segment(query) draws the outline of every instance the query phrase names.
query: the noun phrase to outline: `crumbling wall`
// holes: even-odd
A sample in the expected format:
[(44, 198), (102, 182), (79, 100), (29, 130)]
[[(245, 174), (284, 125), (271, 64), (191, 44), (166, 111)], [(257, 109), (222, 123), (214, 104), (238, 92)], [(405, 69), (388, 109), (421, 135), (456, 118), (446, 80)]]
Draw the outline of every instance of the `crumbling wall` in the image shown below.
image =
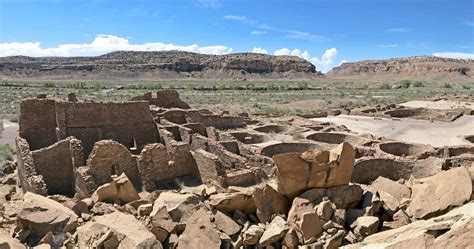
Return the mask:
[(189, 109), (190, 107), (187, 103), (181, 100), (177, 91), (175, 90), (161, 90), (156, 93), (156, 98), (153, 98), (151, 93), (147, 93), (141, 96), (136, 96), (129, 100), (133, 101), (137, 101), (142, 100), (148, 101), (150, 105), (154, 105), (159, 107), (168, 108), (172, 108)]
[(17, 158), (17, 164), (18, 182), (24, 192), (28, 191), (34, 193), (42, 195), (47, 195), (47, 188), (42, 175), (37, 174), (34, 162), (33, 157), (26, 139), (20, 137), (16, 137), (15, 142), (16, 146)]
[(75, 154), (71, 148), (71, 140), (75, 140), (75, 150), (79, 149), (78, 148), (77, 140), (73, 138), (69, 138), (57, 142), (50, 146), (38, 150), (32, 151), (32, 156), (36, 173), (43, 176), (43, 179), (46, 184), (48, 195), (59, 194), (70, 196), (74, 195), (75, 191), (75, 179), (74, 170), (75, 166), (74, 164), (78, 159), (74, 160)]
[(164, 134), (168, 134), (164, 141), (165, 141), (166, 145), (160, 144), (150, 144), (144, 147), (138, 159), (139, 164), (138, 165), (144, 188), (148, 191), (153, 191), (162, 183), (168, 182), (178, 178), (191, 177), (199, 179), (199, 173), (196, 167), (196, 163), (190, 152), (190, 144), (173, 140), (169, 131), (163, 130)]
[(240, 168), (245, 164), (247, 160), (243, 157), (232, 152), (226, 149), (223, 145), (218, 142), (200, 135), (198, 134), (193, 134), (191, 142), (191, 148), (194, 150), (202, 149), (216, 155), (222, 162), (227, 169), (236, 168)]
[(94, 181), (98, 186), (112, 181), (111, 175), (120, 175), (124, 172), (136, 188), (141, 186), (141, 179), (138, 171), (137, 160), (126, 147), (116, 141), (108, 140), (97, 141), (94, 146), (85, 165), (88, 167), (88, 173), (93, 176)]
[(25, 138), (27, 141), (31, 150), (35, 150), (41, 148), (49, 146), (57, 141), (56, 128), (55, 101), (54, 99), (28, 99), (22, 101), (20, 105), (19, 132), (20, 137)]
[(169, 163), (170, 159), (168, 155), (166, 147), (162, 144), (149, 144), (144, 147), (139, 157), (139, 163), (138, 165), (144, 188), (148, 191), (152, 191), (156, 189), (157, 181), (160, 181), (172, 179), (178, 176), (181, 176), (181, 172), (177, 172), (172, 168), (171, 168)]
[(59, 130), (63, 130), (63, 136), (74, 136), (83, 142), (84, 154), (88, 156), (95, 142), (106, 139), (110, 139), (116, 141), (129, 148), (136, 148), (139, 152), (146, 144), (158, 142), (156, 126), (146, 102), (103, 103), (86, 103), (56, 102), (56, 110)]
[(165, 112), (159, 114), (160, 119), (164, 119), (170, 122), (177, 124), (185, 124), (186, 122), (186, 112), (180, 109), (169, 109), (171, 110), (163, 111)]
[(135, 148), (140, 151), (145, 144), (158, 142), (157, 130), (147, 102), (100, 103), (88, 102), (66, 102), (53, 99), (37, 99), (25, 99), (21, 104), (20, 127), (20, 136), (26, 139), (30, 145), (31, 151), (49, 146), (62, 139), (73, 136), (79, 139), (82, 143), (85, 157), (88, 156), (95, 142), (105, 139), (112, 139), (124, 145), (128, 148)]
[(220, 160), (217, 156), (202, 149), (197, 150), (192, 152), (191, 153), (196, 162), (198, 171), (199, 173), (199, 177), (202, 183), (207, 184), (217, 185), (223, 187), (227, 187), (227, 177), (224, 166)]
[(221, 116), (217, 114), (203, 112), (202, 110), (189, 110), (187, 113), (187, 119), (188, 123), (200, 123), (207, 127), (208, 126), (212, 126), (218, 129), (232, 129), (244, 127), (245, 125), (243, 118), (238, 116)]

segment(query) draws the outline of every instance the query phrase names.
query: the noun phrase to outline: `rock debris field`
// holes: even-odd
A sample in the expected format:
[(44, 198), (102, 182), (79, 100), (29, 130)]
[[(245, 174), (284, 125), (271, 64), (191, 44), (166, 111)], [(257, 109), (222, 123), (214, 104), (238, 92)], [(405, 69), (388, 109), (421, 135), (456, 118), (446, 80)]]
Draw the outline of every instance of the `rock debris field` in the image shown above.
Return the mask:
[[(383, 105), (353, 109), (330, 110), (298, 116), (271, 117), (212, 112), (204, 109), (194, 109), (182, 100), (175, 90), (163, 90), (119, 102), (96, 102), (78, 99), (71, 92), (66, 99), (42, 94), (22, 101), (17, 135), (13, 140), (10, 133), (2, 142), (14, 144), (16, 157), (3, 165), (0, 177), (0, 248), (308, 248), (469, 248), (474, 246), (474, 138), (472, 96), (440, 96), (422, 101), (424, 106)], [(465, 104), (444, 109), (435, 103), (455, 100)]]

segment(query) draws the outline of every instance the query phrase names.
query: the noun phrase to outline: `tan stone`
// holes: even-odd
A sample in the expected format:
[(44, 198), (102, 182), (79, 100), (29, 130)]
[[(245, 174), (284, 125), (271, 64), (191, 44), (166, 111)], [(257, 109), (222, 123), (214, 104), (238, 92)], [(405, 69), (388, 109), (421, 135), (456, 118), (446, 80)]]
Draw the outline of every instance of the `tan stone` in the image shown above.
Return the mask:
[(391, 194), (381, 190), (379, 190), (378, 194), (379, 192), (380, 199), (382, 203), (382, 207), (384, 211), (387, 215), (392, 216), (398, 211), (400, 204), (400, 202), (394, 197)]
[(246, 213), (256, 213), (256, 208), (254, 200), (252, 196), (254, 191), (248, 191), (246, 192), (220, 193), (213, 195), (209, 198), (209, 205), (213, 208), (222, 211), (230, 213), (234, 212), (236, 210), (240, 210)]
[(260, 238), (263, 234), (265, 230), (260, 226), (256, 225), (252, 225), (243, 233), (242, 237), (243, 241), (243, 245), (253, 245), (257, 244)]
[(230, 236), (237, 234), (240, 230), (242, 226), (239, 225), (228, 216), (222, 212), (217, 210), (216, 210), (213, 215), (214, 219), (214, 223), (219, 230)]
[(332, 202), (328, 200), (324, 200), (326, 201), (322, 201), (316, 208), (315, 206), (316, 212), (320, 218), (321, 219), (325, 221), (326, 221), (330, 220), (334, 211)]
[(152, 211), (153, 207), (152, 204), (146, 203), (148, 204), (143, 204), (139, 206), (137, 210), (138, 216), (145, 216), (149, 215)]
[(344, 232), (343, 230), (339, 230), (339, 231), (328, 239), (326, 241), (323, 247), (325, 249), (334, 249), (339, 248), (342, 243), (342, 241), (344, 237)]
[(314, 205), (307, 199), (303, 198), (295, 197), (297, 198), (294, 198), (292, 203), (291, 208), (288, 213), (288, 216), (287, 221), (290, 226), (296, 226), (297, 224), (301, 219), (303, 214), (309, 212), (313, 212)]
[(408, 224), (411, 223), (411, 220), (409, 216), (403, 210), (399, 210), (392, 216), (393, 221), (383, 223), (383, 227), (386, 229), (394, 229)]
[(315, 237), (321, 234), (322, 230), (322, 223), (317, 214), (313, 212), (307, 212), (302, 214), (301, 218), (298, 222), (298, 226), (303, 236), (304, 241), (308, 241), (314, 237)]
[(152, 228), (151, 231), (160, 242), (164, 242), (169, 235), (170, 233), (174, 232), (176, 227), (176, 223), (172, 221), (172, 220), (167, 211), (165, 206), (163, 206), (152, 216), (151, 217), (151, 224)]
[(358, 218), (357, 219), (350, 227), (354, 229), (354, 233), (357, 239), (361, 240), (368, 236), (373, 234), (377, 232), (379, 223), (379, 219), (377, 217), (371, 216), (362, 216)]
[(358, 206), (359, 202), (360, 202), (363, 195), (363, 189), (358, 185), (348, 185), (350, 186), (345, 186), (329, 188), (316, 188), (307, 190), (298, 197), (307, 199), (315, 204), (319, 203), (326, 197), (339, 209), (346, 209), (350, 207)]
[(200, 201), (198, 197), (192, 194), (182, 194), (174, 192), (165, 192), (160, 194), (160, 195), (155, 201), (153, 206), (153, 210), (149, 216), (154, 216), (162, 207), (166, 207), (167, 212), (169, 213), (174, 222), (178, 222), (188, 217), (192, 216), (195, 211), (200, 208)]
[(16, 239), (10, 237), (6, 235), (0, 235), (0, 248), (3, 249), (26, 249), (27, 247), (23, 245)]
[(278, 186), (278, 191), (291, 199), (308, 189), (315, 188), (323, 188), (341, 186), (347, 185), (351, 179), (355, 158), (355, 153), (353, 147), (349, 143), (345, 142), (329, 151), (318, 150), (308, 151), (301, 154), (297, 153), (286, 153), (272, 156), (277, 168)]
[(447, 171), (443, 171), (433, 176), (417, 180), (413, 183), (412, 190), (412, 200), (407, 209), (407, 213), (417, 219), (426, 218), (445, 211), (451, 207), (459, 206), (470, 199), (472, 192), (472, 184), (470, 175), (467, 169), (463, 167), (458, 167)]
[(213, 249), (213, 248), (218, 249), (220, 248), (221, 244), (220, 236), (218, 232), (213, 226), (210, 220), (211, 218), (205, 209), (201, 209), (193, 214), (188, 220), (185, 231), (179, 238), (178, 246), (177, 249), (181, 248), (185, 249), (190, 248)]
[(78, 223), (77, 224), (78, 217), (72, 210), (55, 201), (40, 195), (34, 194), (30, 192), (26, 192), (23, 198), (24, 198), (20, 211), (17, 217), (18, 221), (24, 229), (30, 230), (32, 234), (41, 238), (50, 231), (55, 232), (71, 232), (77, 227)]
[(148, 229), (131, 215), (126, 214), (119, 212), (114, 212), (101, 216), (97, 216), (91, 221), (82, 226), (77, 229), (78, 239), (78, 246), (82, 248), (101, 247), (96, 243), (98, 242), (97, 238), (104, 238), (102, 241), (102, 246), (109, 244), (117, 248), (162, 248), (162, 245)]
[(268, 184), (264, 183), (256, 187), (254, 192), (253, 197), (255, 204), (257, 210), (256, 211), (257, 216), (260, 222), (265, 223), (271, 220), (272, 215), (277, 214), (286, 215), (289, 209), (289, 202), (287, 198), (275, 190), (275, 188)]
[(276, 242), (284, 237), (289, 228), (287, 223), (282, 217), (278, 216), (276, 216), (267, 227), (260, 239), (259, 242), (261, 246), (268, 246)]
[(91, 198), (93, 202), (112, 202), (119, 201), (124, 204), (140, 199), (140, 198), (132, 183), (123, 172), (119, 177), (115, 177), (112, 182), (103, 185), (97, 188), (97, 190), (92, 194)]
[(410, 189), (406, 186), (397, 182), (381, 176), (379, 176), (373, 183), (372, 181), (371, 187), (376, 191), (383, 191), (390, 194), (391, 195), (396, 198), (399, 202), (404, 198), (409, 198), (411, 193)]
[(290, 227), (290, 228), (284, 237), (282, 243), (283, 246), (287, 248), (295, 248), (298, 246), (299, 242), (298, 234), (297, 233), (296, 228), (292, 227)]
[(469, 203), (450, 211), (446, 214), (426, 220), (419, 220), (404, 226), (398, 228), (377, 233), (365, 238), (363, 242), (358, 244), (353, 245), (347, 248), (361, 248), (365, 246), (373, 248), (435, 248), (439, 249), (446, 248), (468, 248), (472, 247), (472, 241), (474, 241), (474, 233), (472, 233), (474, 226), (474, 203)]

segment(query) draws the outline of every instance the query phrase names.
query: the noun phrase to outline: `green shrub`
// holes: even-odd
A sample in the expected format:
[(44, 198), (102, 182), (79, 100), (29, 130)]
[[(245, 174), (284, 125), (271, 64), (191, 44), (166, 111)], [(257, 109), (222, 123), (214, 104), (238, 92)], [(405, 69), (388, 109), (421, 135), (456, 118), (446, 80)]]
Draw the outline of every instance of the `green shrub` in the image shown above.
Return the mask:
[(52, 88), (56, 87), (55, 83), (51, 82), (45, 82), (44, 84), (43, 82), (43, 87), (46, 88)]
[(85, 89), (86, 87), (85, 83), (83, 82), (76, 82), (74, 83), (70, 83), (65, 86), (66, 88), (75, 89)]
[(93, 87), (95, 91), (99, 91), (103, 89), (103, 87), (102, 83), (98, 82), (94, 82), (94, 83)]
[(472, 88), (470, 86), (466, 85), (462, 85), (462, 88), (466, 90), (470, 90)]
[(401, 88), (409, 88), (411, 85), (412, 84), (410, 80), (404, 80), (400, 81), (400, 84)]
[(446, 82), (443, 86), (443, 88), (452, 89), (453, 87), (451, 84), (447, 83)]
[(391, 89), (391, 86), (387, 83), (383, 83), (380, 87), (379, 85), (379, 89)]
[(424, 85), (422, 81), (416, 81), (413, 83), (413, 87), (423, 87)]

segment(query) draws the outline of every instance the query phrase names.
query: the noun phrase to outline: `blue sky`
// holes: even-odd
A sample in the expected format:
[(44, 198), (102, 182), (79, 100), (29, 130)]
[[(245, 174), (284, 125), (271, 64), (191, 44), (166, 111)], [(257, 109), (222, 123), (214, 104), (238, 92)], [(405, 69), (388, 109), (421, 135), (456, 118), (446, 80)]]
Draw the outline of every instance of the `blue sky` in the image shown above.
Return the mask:
[(426, 55), (434, 55), (474, 59), (474, 0), (321, 0), (268, 1), (246, 0), (173, 0), (136, 0), (132, 1), (110, 0), (0, 0), (0, 56), (15, 55), (47, 56), (95, 55), (115, 50), (161, 50), (178, 49), (197, 52), (218, 54), (251, 51), (272, 54), (293, 54), (307, 59), (324, 71), (345, 61)]

